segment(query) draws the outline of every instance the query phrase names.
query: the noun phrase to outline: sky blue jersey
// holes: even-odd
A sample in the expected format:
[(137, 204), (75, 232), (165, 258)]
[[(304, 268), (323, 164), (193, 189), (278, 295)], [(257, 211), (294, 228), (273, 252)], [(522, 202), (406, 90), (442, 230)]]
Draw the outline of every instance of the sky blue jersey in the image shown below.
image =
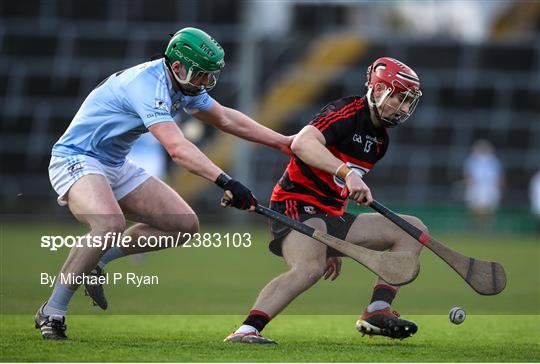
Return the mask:
[(106, 165), (115, 166), (122, 165), (134, 142), (142, 134), (148, 132), (148, 127), (161, 122), (180, 122), (180, 109), (182, 108), (189, 114), (207, 110), (213, 105), (213, 99), (206, 93), (191, 97), (174, 90), (163, 58), (153, 61), (143, 63), (112, 75), (92, 91), (84, 101), (71, 123), (65, 132), (52, 148), (52, 156), (69, 156), (83, 154), (96, 158)]

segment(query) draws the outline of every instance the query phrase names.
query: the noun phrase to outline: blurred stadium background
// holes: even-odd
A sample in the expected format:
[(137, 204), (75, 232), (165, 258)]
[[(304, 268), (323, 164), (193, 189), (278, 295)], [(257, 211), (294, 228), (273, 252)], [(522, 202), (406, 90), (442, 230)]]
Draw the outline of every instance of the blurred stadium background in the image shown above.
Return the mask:
[[(403, 297), (403, 305), (412, 312), (439, 313), (456, 296), (479, 312), (498, 313), (538, 313), (539, 248), (528, 194), (530, 179), (540, 168), (540, 11), (538, 1), (433, 1), (411, 2), (326, 1), (98, 0), (84, 2), (65, 0), (0, 1), (0, 151), (1, 251), (2, 313), (31, 313), (50, 290), (38, 284), (39, 272), (55, 273), (67, 253), (48, 253), (38, 247), (39, 235), (49, 233), (85, 232), (83, 226), (57, 227), (55, 218), (69, 217), (67, 209), (58, 207), (47, 173), (51, 147), (68, 125), (87, 94), (108, 75), (147, 60), (151, 55), (163, 52), (171, 33), (185, 26), (198, 26), (214, 36), (225, 48), (227, 65), (212, 95), (223, 104), (245, 111), (260, 122), (285, 134), (296, 134), (325, 103), (349, 94), (363, 94), (366, 68), (378, 56), (393, 56), (412, 66), (421, 78), (424, 95), (414, 115), (404, 126), (390, 131), (391, 144), (386, 156), (366, 179), (376, 198), (399, 211), (418, 215), (445, 241), (466, 254), (502, 261), (510, 272), (511, 289), (493, 300), (475, 295), (460, 284), (445, 289), (440, 283), (459, 279), (431, 254), (426, 254), (427, 270)], [(111, 289), (116, 304), (111, 313), (148, 313), (149, 296), (163, 300), (158, 313), (244, 312), (264, 283), (284, 268), (282, 262), (268, 255), (263, 218), (251, 216), (258, 242), (256, 251), (153, 253), (138, 271), (164, 275), (160, 286), (134, 290), (128, 287)], [(183, 130), (218, 164), (251, 187), (264, 203), (288, 161), (280, 152), (240, 141), (187, 118)], [(463, 163), (477, 139), (490, 140), (503, 167), (506, 180), (494, 230), (507, 235), (474, 235), (464, 203)], [(164, 178), (204, 217), (245, 218), (247, 214), (217, 207), (221, 191), (198, 177), (188, 175), (168, 160)], [(360, 276), (350, 275), (336, 284), (342, 299), (333, 306), (323, 308), (328, 288), (313, 290), (288, 312), (343, 313), (359, 312), (357, 293), (362, 290), (367, 301), (372, 280), (364, 270), (351, 263)], [(426, 292), (437, 292), (425, 306), (418, 308), (417, 297)], [(75, 312), (89, 312), (88, 302), (78, 294)], [(135, 262), (124, 259), (112, 269), (131, 269)], [(248, 278), (242, 272), (258, 272)]]
[[(473, 142), (480, 138), (491, 141), (503, 166), (506, 178), (497, 229), (507, 231), (533, 231), (533, 220), (529, 212), (528, 182), (540, 166), (540, 85), (539, 6), (537, 1), (352, 2), (348, 1), (198, 1), (102, 0), (87, 2), (60, 0), (30, 0), (25, 2), (3, 1), (0, 5), (0, 99), (2, 115), (0, 141), (1, 206), (5, 213), (38, 212), (43, 213), (60, 212), (46, 174), (51, 146), (64, 131), (86, 95), (103, 79), (113, 72), (147, 60), (151, 55), (163, 52), (169, 34), (184, 26), (198, 26), (212, 34), (225, 48), (227, 65), (213, 96), (225, 105), (242, 109), (262, 123), (287, 134), (296, 133), (325, 103), (346, 95), (364, 93), (365, 68), (377, 57), (385, 55), (397, 58), (412, 66), (421, 76), (424, 96), (413, 118), (402, 127), (391, 131), (391, 146), (387, 155), (367, 179), (377, 198), (409, 212), (426, 215), (432, 224), (441, 229), (468, 229), (463, 207), (463, 163)], [(235, 140), (194, 121), (187, 123), (187, 132), (210, 157), (234, 175), (247, 182), (262, 200), (267, 200), (287, 161), (279, 152)], [(201, 213), (221, 214), (215, 207), (220, 191), (197, 177), (187, 176), (169, 161), (166, 178)]]

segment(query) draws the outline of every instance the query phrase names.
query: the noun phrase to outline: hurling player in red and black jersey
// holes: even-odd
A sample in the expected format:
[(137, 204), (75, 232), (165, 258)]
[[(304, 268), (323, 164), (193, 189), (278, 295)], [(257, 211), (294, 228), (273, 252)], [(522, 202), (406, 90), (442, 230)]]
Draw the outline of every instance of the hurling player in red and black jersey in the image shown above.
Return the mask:
[[(413, 112), (421, 95), (419, 78), (411, 68), (392, 58), (385, 57), (376, 60), (368, 69), (365, 96), (352, 96), (343, 98), (327, 105), (296, 136), (291, 146), (294, 155), (281, 178), (275, 187), (271, 199), (271, 208), (339, 238), (374, 250), (411, 251), (417, 260), (422, 246), (379, 214), (361, 214), (357, 216), (345, 212), (345, 205), (348, 199), (366, 205), (373, 201), (370, 190), (362, 178), (385, 155), (389, 141), (387, 129), (402, 124)], [(288, 305), (293, 299), (316, 283), (321, 277), (335, 279), (340, 274), (341, 260), (338, 252), (313, 239), (274, 222), (271, 227), (273, 239), (269, 246), (272, 252), (284, 258), (290, 269), (274, 279), (263, 288), (243, 325), (224, 340), (232, 342), (257, 343), (275, 343), (259, 334), (265, 325)], [(356, 323), (357, 329), (362, 333), (400, 338), (412, 336), (418, 329), (413, 322), (401, 319), (390, 307), (398, 289), (379, 279), (374, 287), (371, 302)], [(425, 232), (426, 227), (419, 219), (409, 216), (403, 216), (411, 223)]]

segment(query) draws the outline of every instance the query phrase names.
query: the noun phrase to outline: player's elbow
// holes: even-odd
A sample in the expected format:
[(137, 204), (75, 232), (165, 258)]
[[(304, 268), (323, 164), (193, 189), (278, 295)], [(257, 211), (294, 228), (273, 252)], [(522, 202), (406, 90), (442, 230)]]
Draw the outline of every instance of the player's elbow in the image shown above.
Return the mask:
[(318, 130), (310, 126), (303, 129), (300, 133), (295, 136), (291, 145), (291, 149), (293, 153), (301, 158), (305, 157), (309, 157), (315, 150), (318, 150), (325, 145), (323, 137)]
[(182, 163), (186, 158), (186, 156), (185, 149), (180, 146), (181, 145), (177, 145), (167, 150), (171, 158), (176, 162), (182, 164)]
[(229, 113), (222, 113), (216, 120), (216, 127), (224, 131), (229, 131), (234, 124), (232, 118), (231, 118)]
[(300, 136), (296, 136), (293, 140), (290, 147), (292, 152), (296, 155), (301, 156), (306, 152), (306, 144), (304, 139)]
[(224, 107), (221, 107), (213, 113), (209, 121), (210, 121), (212, 125), (221, 130), (227, 132), (234, 128), (235, 123), (233, 121), (235, 118), (235, 111), (236, 110)]

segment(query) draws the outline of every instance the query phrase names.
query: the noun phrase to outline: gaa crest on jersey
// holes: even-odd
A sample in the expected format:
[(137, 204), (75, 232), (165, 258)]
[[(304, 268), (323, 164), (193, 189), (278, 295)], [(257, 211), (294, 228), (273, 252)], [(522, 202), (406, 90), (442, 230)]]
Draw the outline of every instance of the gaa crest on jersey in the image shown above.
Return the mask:
[(155, 108), (161, 110), (165, 110), (163, 111), (169, 112), (168, 104), (164, 101), (156, 98), (155, 101)]

